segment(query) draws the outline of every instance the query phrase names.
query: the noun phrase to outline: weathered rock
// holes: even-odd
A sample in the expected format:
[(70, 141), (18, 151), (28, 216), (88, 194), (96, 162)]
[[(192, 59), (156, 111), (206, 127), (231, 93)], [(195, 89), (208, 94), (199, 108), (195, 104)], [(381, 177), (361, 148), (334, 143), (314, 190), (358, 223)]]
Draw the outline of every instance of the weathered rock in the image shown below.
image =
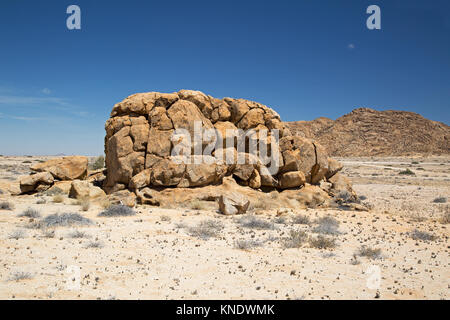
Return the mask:
[(54, 178), (60, 180), (64, 180), (85, 179), (87, 175), (88, 165), (88, 158), (83, 156), (69, 156), (61, 158), (52, 159), (45, 162), (36, 164), (30, 168), (32, 171), (39, 172), (47, 172), (51, 173)]
[[(307, 183), (325, 186), (326, 180), (332, 179), (342, 167), (339, 163), (327, 157), (326, 150), (318, 144), (298, 135), (292, 136), (286, 126), (275, 111), (261, 104), (247, 100), (229, 98), (217, 99), (198, 91), (182, 90), (177, 93), (168, 94), (153, 92), (136, 94), (115, 105), (110, 117), (105, 126), (106, 180), (99, 183), (107, 193), (123, 198), (131, 198), (125, 189), (134, 190), (140, 203), (159, 204), (161, 199), (157, 195), (167, 188), (201, 188), (222, 184), (227, 176), (239, 182), (239, 187), (256, 190), (273, 188), (284, 189), (299, 189)], [(279, 142), (274, 133), (267, 130), (279, 130)], [(221, 200), (229, 208), (233, 207), (228, 200)], [(333, 193), (332, 181), (328, 192)], [(225, 145), (227, 140), (232, 145)]]
[(326, 179), (330, 179), (332, 177), (337, 173), (342, 170), (343, 166), (340, 162), (334, 159), (330, 158), (328, 158), (328, 170), (326, 174)]
[(133, 177), (130, 182), (129, 187), (131, 190), (140, 189), (150, 185), (151, 179), (151, 169), (144, 169), (146, 170), (142, 171)]
[(108, 197), (108, 199), (111, 204), (121, 204), (130, 207), (135, 207), (136, 203), (136, 194), (127, 190), (123, 190), (112, 193)]
[[(21, 193), (27, 193), (34, 192), (39, 186), (40, 185), (45, 185), (49, 187), (47, 189), (52, 185), (54, 181), (53, 175), (51, 173), (47, 172), (41, 172), (39, 173), (34, 174), (27, 176), (25, 176), (20, 179), (20, 187)], [(39, 189), (44, 192), (46, 189), (45, 190)]]
[(347, 201), (355, 201), (357, 200), (357, 196), (355, 192), (352, 187), (351, 181), (346, 177), (340, 173), (338, 173), (331, 177), (328, 181), (332, 184), (331, 188), (331, 192), (332, 192), (334, 196), (340, 197), (341, 196), (345, 198), (344, 200)]
[(72, 185), (72, 181), (56, 181), (47, 191), (48, 194), (55, 194), (59, 193), (67, 195), (69, 194)]
[(83, 180), (74, 180), (73, 182), (72, 180), (71, 188), (69, 192), (69, 196), (70, 198), (81, 199), (91, 199), (93, 200), (105, 197), (106, 195), (104, 191), (100, 188), (92, 185), (89, 181)]
[(227, 195), (221, 195), (219, 198), (219, 209), (222, 214), (229, 215), (244, 214), (247, 210), (249, 206), (250, 202), (246, 197), (240, 194), (236, 193), (231, 193)]
[(292, 188), (302, 186), (304, 185), (306, 181), (304, 173), (300, 171), (289, 171), (291, 172), (286, 172), (280, 175), (279, 180), (279, 187), (282, 189)]

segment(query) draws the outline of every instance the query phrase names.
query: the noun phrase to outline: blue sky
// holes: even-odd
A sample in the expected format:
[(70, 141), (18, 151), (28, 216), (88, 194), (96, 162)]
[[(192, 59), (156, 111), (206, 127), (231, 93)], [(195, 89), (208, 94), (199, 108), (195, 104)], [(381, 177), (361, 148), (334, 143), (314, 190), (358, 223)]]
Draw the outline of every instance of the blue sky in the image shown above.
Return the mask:
[[(285, 121), (310, 120), (323, 115), (334, 119), (358, 107), (371, 107), (379, 110), (392, 109), (414, 111), (434, 120), (450, 124), (450, 2), (445, 0), (421, 1), (411, 0), (279, 1), (136, 1), (64, 0), (48, 1), (1, 0), (0, 9), (0, 154), (80, 154), (97, 155), (103, 152), (104, 124), (114, 104), (133, 93), (150, 91), (173, 92), (182, 89), (196, 89), (216, 97), (246, 98), (263, 103), (275, 109)], [(81, 7), (81, 30), (67, 30), (66, 25), (66, 9), (71, 3)], [(366, 25), (366, 9), (371, 3), (381, 7), (381, 30), (367, 30)]]

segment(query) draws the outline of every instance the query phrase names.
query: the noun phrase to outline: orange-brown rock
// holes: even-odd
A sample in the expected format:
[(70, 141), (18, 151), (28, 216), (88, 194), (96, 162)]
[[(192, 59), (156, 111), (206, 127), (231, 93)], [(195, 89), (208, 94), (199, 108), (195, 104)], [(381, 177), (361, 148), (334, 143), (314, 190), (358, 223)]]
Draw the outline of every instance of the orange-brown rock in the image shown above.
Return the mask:
[[(177, 93), (164, 94), (155, 92), (135, 94), (115, 105), (105, 126), (106, 133), (105, 146), (107, 175), (104, 185), (105, 192), (115, 194), (116, 198), (130, 198), (125, 187), (137, 194), (137, 202), (155, 204), (160, 202), (156, 193), (167, 188), (194, 188), (220, 185), (227, 176), (235, 178), (241, 185), (257, 190), (268, 188), (290, 189), (299, 188), (309, 183), (318, 185), (334, 176), (342, 167), (328, 159), (326, 150), (317, 143), (299, 136), (293, 136), (275, 111), (259, 103), (242, 99), (225, 98), (217, 99), (198, 91), (182, 90)], [(269, 130), (278, 130), (279, 136), (274, 133)], [(225, 145), (227, 140), (233, 145)]]
[(30, 168), (32, 171), (39, 172), (48, 172), (56, 179), (61, 180), (65, 180), (84, 179), (87, 177), (88, 163), (88, 158), (83, 156), (70, 156), (66, 157), (53, 159), (34, 165)]

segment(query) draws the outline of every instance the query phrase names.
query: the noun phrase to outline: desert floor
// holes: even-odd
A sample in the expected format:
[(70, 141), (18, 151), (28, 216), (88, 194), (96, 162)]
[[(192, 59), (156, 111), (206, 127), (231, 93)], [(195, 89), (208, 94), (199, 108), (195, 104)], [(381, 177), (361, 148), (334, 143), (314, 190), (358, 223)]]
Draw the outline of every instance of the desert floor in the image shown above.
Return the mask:
[[(1, 156), (0, 161), (0, 203), (5, 201), (15, 205), (12, 210), (0, 210), (0, 299), (377, 299), (448, 299), (450, 295), (449, 223), (441, 218), (449, 215), (450, 187), (450, 157), (417, 158), (352, 158), (340, 159), (345, 165), (344, 172), (352, 179), (355, 189), (365, 203), (374, 208), (368, 212), (317, 209), (269, 211), (258, 209), (251, 210), (259, 219), (248, 227), (237, 217), (222, 216), (215, 211), (202, 210), (198, 203), (177, 210), (138, 205), (135, 216), (119, 217), (98, 217), (103, 208), (93, 203), (86, 212), (75, 200), (65, 197), (62, 203), (55, 203), (52, 196), (37, 195), (11, 196), (7, 191), (19, 176), (29, 172), (29, 165), (46, 157), (13, 157)], [(28, 208), (39, 210), (42, 217), (55, 213), (76, 212), (93, 221), (92, 226), (60, 227), (51, 230), (30, 229), (33, 218), (18, 216)], [(336, 248), (318, 249), (307, 240), (297, 248), (286, 248), (292, 230), (303, 231), (313, 239), (319, 237), (318, 219), (325, 216), (334, 217), (339, 223), (338, 230), (324, 237), (336, 241)], [(198, 225), (207, 220), (206, 226), (217, 226), (217, 231), (209, 238)], [(362, 246), (376, 250), (368, 257), (358, 255)], [(399, 174), (407, 168), (411, 169), (416, 175)], [(81, 238), (73, 238), (75, 229)]]

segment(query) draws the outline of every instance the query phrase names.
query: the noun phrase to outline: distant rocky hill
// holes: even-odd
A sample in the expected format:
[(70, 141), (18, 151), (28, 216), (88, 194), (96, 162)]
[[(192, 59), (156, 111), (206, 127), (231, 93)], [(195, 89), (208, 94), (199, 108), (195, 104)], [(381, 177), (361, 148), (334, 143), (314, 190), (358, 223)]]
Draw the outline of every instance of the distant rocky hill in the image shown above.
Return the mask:
[(315, 140), (324, 146), (331, 156), (398, 156), (421, 155), (435, 155), (450, 154), (450, 127), (443, 123), (429, 120), (416, 113), (403, 111), (378, 111), (367, 108), (359, 108), (335, 120), (323, 117), (310, 121), (285, 122), (293, 135), (298, 135)]

